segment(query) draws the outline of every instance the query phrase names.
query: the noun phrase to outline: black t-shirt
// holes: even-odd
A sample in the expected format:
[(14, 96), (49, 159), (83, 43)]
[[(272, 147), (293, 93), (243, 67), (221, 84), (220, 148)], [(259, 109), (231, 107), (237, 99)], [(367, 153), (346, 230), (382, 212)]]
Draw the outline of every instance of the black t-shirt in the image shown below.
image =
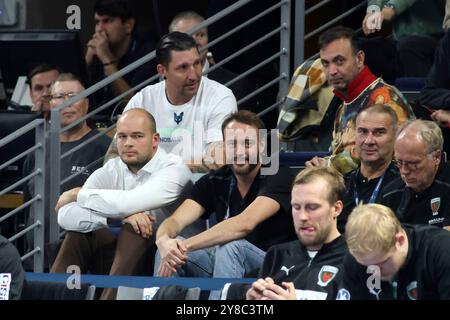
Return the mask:
[[(86, 168), (86, 171), (74, 178), (63, 184), (61, 188), (64, 191), (77, 187), (82, 186), (90, 174), (103, 165), (103, 158), (112, 140), (108, 136), (103, 135), (79, 150), (73, 153), (63, 160), (61, 162), (61, 175), (62, 179), (66, 178), (73, 174), (81, 171)], [(92, 130), (79, 140), (71, 142), (65, 142), (61, 143), (61, 154), (65, 153), (99, 133), (97, 130)], [(99, 159), (97, 163), (90, 167), (87, 167), (90, 163)]]
[(408, 251), (406, 259), (393, 282), (381, 281), (379, 288), (367, 286), (368, 280), (373, 274), (367, 272), (367, 267), (358, 263), (353, 256), (347, 254), (344, 260), (344, 271), (343, 278), (337, 298), (356, 300), (360, 299), (367, 300), (420, 300), (424, 299), (439, 300), (450, 300), (450, 232), (437, 227), (422, 225), (418, 226), (402, 225), (408, 237)]
[[(60, 175), (61, 181), (73, 174), (81, 171), (94, 161), (99, 160), (98, 162), (91, 166), (85, 171), (79, 175), (61, 185), (61, 193), (76, 187), (81, 187), (91, 173), (103, 165), (103, 158), (112, 140), (108, 136), (104, 135), (90, 142), (90, 143), (61, 160)], [(97, 130), (92, 130), (79, 140), (71, 142), (62, 142), (60, 147), (62, 155), (99, 133)], [(24, 175), (31, 173), (34, 169), (35, 161), (34, 154), (32, 154), (26, 158), (24, 166)], [(48, 153), (45, 162), (49, 164)], [(51, 168), (46, 168), (47, 170), (51, 170)], [(50, 177), (48, 173), (46, 177)], [(34, 192), (30, 190), (32, 194)], [(32, 186), (32, 181), (30, 183)]]
[[(154, 45), (151, 43), (143, 41), (136, 37), (132, 37), (127, 53), (119, 60), (118, 66), (118, 70), (123, 68), (149, 53), (154, 49)], [(131, 88), (148, 79), (156, 73), (156, 61), (153, 59), (123, 76), (123, 78)], [(90, 79), (92, 85), (106, 78), (103, 65), (99, 59), (95, 58), (91, 65), (88, 68)], [(110, 85), (108, 85), (94, 93), (95, 100), (89, 109), (93, 110), (98, 107), (114, 98)], [(101, 114), (108, 114), (114, 109), (115, 104), (106, 109), (110, 111), (102, 111)]]
[(265, 196), (274, 200), (280, 204), (279, 211), (266, 220), (262, 222), (246, 236), (246, 240), (265, 251), (272, 245), (292, 240), (296, 238), (291, 215), (290, 202), (291, 187), (294, 177), (294, 172), (290, 169), (286, 167), (280, 167), (278, 173), (273, 176), (257, 174), (253, 183), (245, 197), (242, 199), (239, 192), (235, 186), (235, 178), (230, 166), (225, 166), (217, 170), (209, 173), (196, 182), (188, 198), (193, 200), (201, 205), (206, 210), (201, 218), (213, 220), (220, 222), (224, 220), (229, 208), (229, 217), (235, 216), (239, 214), (259, 196)]
[(382, 203), (390, 207), (396, 214), (401, 223), (418, 224), (428, 224), (440, 227), (450, 226), (450, 167), (445, 163), (441, 163), (434, 181), (431, 186), (421, 193), (417, 193), (410, 188), (405, 186), (396, 189), (389, 193), (387, 193), (383, 196)]
[[(346, 188), (346, 192), (344, 196), (344, 207), (342, 212), (338, 217), (338, 229), (342, 234), (345, 230), (345, 225), (348, 219), (348, 217), (356, 205), (355, 188), (356, 187), (358, 199), (365, 204), (369, 203), (369, 201), (381, 177), (369, 180), (361, 174), (360, 170), (358, 169), (344, 175), (344, 179)], [(384, 195), (404, 185), (399, 173), (398, 169), (392, 162), (385, 172), (378, 194), (376, 194), (375, 203), (380, 203)]]

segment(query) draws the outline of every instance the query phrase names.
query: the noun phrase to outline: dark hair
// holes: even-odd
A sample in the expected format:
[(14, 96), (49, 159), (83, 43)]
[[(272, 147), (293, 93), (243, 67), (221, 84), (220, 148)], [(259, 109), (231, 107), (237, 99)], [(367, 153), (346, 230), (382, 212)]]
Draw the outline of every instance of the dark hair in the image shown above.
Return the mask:
[(132, 6), (130, 5), (130, 1), (124, 0), (98, 0), (94, 6), (94, 12), (100, 15), (106, 15), (114, 17), (118, 17), (124, 22), (130, 19), (135, 17)]
[(224, 131), (226, 126), (231, 122), (234, 121), (252, 126), (258, 129), (265, 129), (265, 126), (262, 120), (254, 113), (250, 111), (246, 110), (241, 110), (231, 114), (227, 117), (225, 119), (222, 124), (222, 133), (224, 136)]
[(171, 51), (185, 51), (194, 48), (198, 50), (197, 45), (194, 39), (189, 35), (185, 33), (177, 32), (173, 32), (163, 36), (159, 41), (156, 47), (156, 59), (158, 64), (161, 64), (167, 67), (171, 60)]
[(62, 70), (59, 68), (50, 64), (45, 63), (35, 66), (28, 74), (27, 80), (30, 85), (31, 85), (31, 81), (33, 77), (37, 74), (38, 74), (50, 71), (55, 70), (59, 73), (62, 73)]
[(349, 39), (350, 41), (353, 53), (356, 54), (360, 50), (356, 34), (354, 30), (346, 27), (341, 26), (337, 26), (327, 30), (319, 36), (318, 42), (319, 50), (321, 50), (332, 42), (339, 39)]

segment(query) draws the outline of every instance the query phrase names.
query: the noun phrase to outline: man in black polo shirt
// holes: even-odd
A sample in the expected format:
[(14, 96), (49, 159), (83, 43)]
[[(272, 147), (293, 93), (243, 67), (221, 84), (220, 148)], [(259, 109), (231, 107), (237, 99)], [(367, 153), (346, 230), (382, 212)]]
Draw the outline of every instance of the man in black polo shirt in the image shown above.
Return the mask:
[(336, 299), (343, 300), (424, 300), (446, 300), (450, 299), (450, 233), (445, 230), (425, 225), (416, 226), (408, 225), (401, 225), (390, 208), (379, 204), (368, 204), (356, 207), (348, 219), (345, 236), (350, 254), (344, 258), (343, 279)]
[(399, 168), (402, 179), (406, 185), (383, 195), (382, 203), (392, 208), (402, 223), (421, 224), (428, 224), (446, 228), (450, 230), (450, 168), (442, 159), (443, 138), (441, 130), (437, 124), (431, 121), (417, 120), (405, 124), (398, 133), (394, 147), (396, 163)]
[[(254, 113), (243, 110), (226, 117), (222, 125), (227, 165), (202, 177), (195, 185), (190, 195), (171, 217), (167, 218), (158, 229), (156, 237), (161, 260), (157, 256), (155, 264), (155, 273), (160, 276), (172, 276), (176, 271), (178, 275), (193, 276), (207, 276), (239, 278), (261, 266), (267, 249), (272, 245), (295, 239), (295, 235), (290, 210), (290, 188), (294, 177), (289, 168), (280, 168), (276, 175), (265, 175), (258, 156), (261, 150), (262, 141), (259, 141), (258, 131), (264, 128), (264, 124)], [(214, 220), (218, 222), (207, 230), (186, 240), (175, 238), (183, 229), (200, 218)], [(213, 292), (212, 299), (218, 299), (218, 293)]]
[(340, 232), (344, 232), (346, 222), (350, 213), (358, 203), (379, 203), (383, 195), (390, 191), (403, 185), (397, 168), (392, 161), (394, 149), (394, 144), (397, 128), (398, 117), (391, 107), (380, 104), (362, 110), (356, 115), (356, 139), (355, 143), (356, 151), (360, 159), (360, 166), (355, 170), (345, 175), (344, 177), (346, 188), (346, 193), (344, 197), (344, 208), (342, 213), (338, 218), (338, 228)]
[[(111, 75), (126, 66), (152, 51), (152, 45), (141, 40), (135, 35), (135, 25), (136, 21), (134, 17), (130, 2), (125, 0), (98, 0), (95, 4), (94, 8), (95, 16), (95, 32), (87, 44), (87, 51), (85, 57), (89, 72), (92, 84), (96, 83)], [(109, 85), (98, 91), (94, 94), (97, 106), (108, 101), (149, 78), (156, 72), (156, 64), (150, 62), (128, 73), (123, 77), (116, 80)], [(128, 100), (133, 95), (129, 95), (126, 100)]]

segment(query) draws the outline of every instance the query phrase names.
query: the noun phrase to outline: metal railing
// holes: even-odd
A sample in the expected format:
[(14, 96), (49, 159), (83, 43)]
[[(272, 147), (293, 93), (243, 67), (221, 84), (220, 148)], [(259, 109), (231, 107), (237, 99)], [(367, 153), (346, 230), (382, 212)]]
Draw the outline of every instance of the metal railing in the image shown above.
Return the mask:
[[(299, 66), (304, 60), (311, 59), (315, 59), (319, 56), (319, 52), (305, 59), (304, 54), (304, 47), (305, 41), (315, 36), (348, 17), (367, 5), (367, 0), (361, 0), (360, 3), (323, 24), (319, 27), (306, 34), (305, 33), (305, 23), (309, 15), (316, 12), (324, 6), (331, 3), (336, 3), (336, 0), (323, 0), (305, 10), (305, 1), (295, 1), (295, 17), (294, 36), (296, 40), (296, 44), (294, 54), (294, 62), (295, 66)], [(360, 32), (362, 28), (360, 28), (355, 31)]]

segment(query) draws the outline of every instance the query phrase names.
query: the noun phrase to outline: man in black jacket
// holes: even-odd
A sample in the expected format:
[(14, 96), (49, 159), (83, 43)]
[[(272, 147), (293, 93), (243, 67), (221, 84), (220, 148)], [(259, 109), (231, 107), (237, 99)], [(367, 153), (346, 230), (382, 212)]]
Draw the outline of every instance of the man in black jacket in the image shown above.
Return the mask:
[(343, 207), (343, 197), (345, 188), (342, 177), (335, 169), (324, 167), (322, 168), (308, 168), (299, 173), (294, 182), (291, 202), (294, 224), (298, 239), (292, 242), (272, 246), (268, 251), (259, 274), (259, 278), (246, 293), (246, 300), (273, 299), (282, 299), (317, 300), (334, 299), (337, 293), (338, 285), (342, 272), (342, 262), (347, 249), (343, 238), (337, 229), (337, 218)]
[(427, 224), (450, 229), (450, 167), (442, 159), (443, 138), (440, 128), (433, 121), (416, 120), (405, 124), (399, 131), (394, 146), (394, 151), (396, 162), (405, 185), (393, 189), (383, 195), (381, 203), (391, 208), (395, 213), (401, 223), (420, 224)]
[(448, 271), (450, 267), (450, 233), (442, 229), (423, 225), (417, 226), (401, 225), (390, 208), (377, 204), (369, 204), (356, 207), (350, 216), (346, 228), (346, 240), (350, 254), (345, 257), (343, 269), (343, 280), (337, 297), (338, 299), (353, 300), (361, 299), (368, 300), (393, 300), (450, 299), (450, 277)]

